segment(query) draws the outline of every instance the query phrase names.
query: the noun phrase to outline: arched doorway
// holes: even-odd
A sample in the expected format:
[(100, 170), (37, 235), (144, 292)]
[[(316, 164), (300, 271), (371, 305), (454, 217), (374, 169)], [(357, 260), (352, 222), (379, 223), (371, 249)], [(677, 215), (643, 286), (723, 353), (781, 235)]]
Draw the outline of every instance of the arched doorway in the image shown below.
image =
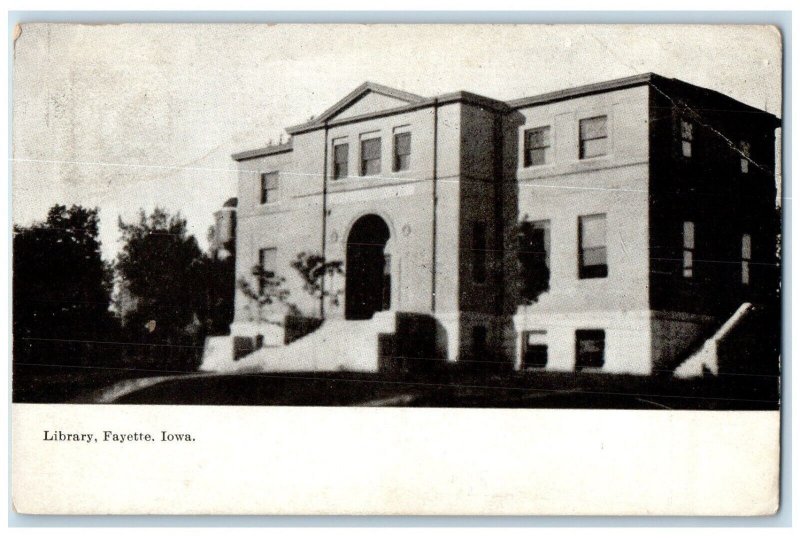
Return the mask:
[(390, 255), (385, 249), (390, 236), (390, 231), (385, 221), (379, 216), (372, 214), (361, 217), (353, 224), (347, 239), (345, 275), (345, 319), (370, 319), (376, 311), (389, 310), (391, 303), (391, 262)]

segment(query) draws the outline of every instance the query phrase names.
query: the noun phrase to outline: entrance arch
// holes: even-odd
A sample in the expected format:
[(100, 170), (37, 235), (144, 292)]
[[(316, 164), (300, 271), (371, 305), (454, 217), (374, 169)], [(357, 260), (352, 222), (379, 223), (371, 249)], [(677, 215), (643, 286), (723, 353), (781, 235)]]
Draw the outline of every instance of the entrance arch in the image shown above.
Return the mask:
[(347, 239), (345, 274), (345, 319), (369, 319), (378, 311), (389, 310), (391, 303), (391, 258), (386, 248), (390, 235), (389, 227), (381, 217), (371, 214), (360, 217), (352, 226)]

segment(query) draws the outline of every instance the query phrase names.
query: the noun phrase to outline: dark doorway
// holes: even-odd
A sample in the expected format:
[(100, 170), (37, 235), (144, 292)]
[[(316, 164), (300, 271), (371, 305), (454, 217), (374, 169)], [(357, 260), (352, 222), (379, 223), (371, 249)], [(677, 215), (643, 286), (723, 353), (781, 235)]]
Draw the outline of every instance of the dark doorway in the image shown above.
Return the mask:
[(356, 221), (348, 236), (346, 260), (345, 315), (346, 319), (370, 319), (376, 311), (389, 310), (391, 302), (391, 259), (385, 248), (390, 235), (389, 228), (383, 219), (376, 215), (366, 215)]

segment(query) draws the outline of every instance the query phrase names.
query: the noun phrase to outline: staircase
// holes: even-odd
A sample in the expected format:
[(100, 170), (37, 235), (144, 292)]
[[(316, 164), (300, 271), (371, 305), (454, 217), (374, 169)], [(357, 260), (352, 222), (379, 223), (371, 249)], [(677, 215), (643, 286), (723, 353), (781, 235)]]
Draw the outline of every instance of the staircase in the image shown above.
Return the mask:
[(743, 303), (734, 313), (697, 351), (692, 354), (675, 369), (674, 376), (680, 378), (700, 377), (708, 373), (719, 376), (720, 368), (720, 347), (728, 340), (735, 336), (736, 331), (744, 326), (747, 319), (755, 309), (751, 303)]
[(319, 372), (342, 371), (375, 372), (379, 369), (381, 353), (381, 340), (383, 335), (392, 335), (395, 331), (395, 312), (378, 312), (370, 320), (327, 320), (315, 331), (285, 346), (275, 347), (265, 347), (247, 355), (237, 361), (217, 362), (217, 371), (246, 373), (267, 372)]

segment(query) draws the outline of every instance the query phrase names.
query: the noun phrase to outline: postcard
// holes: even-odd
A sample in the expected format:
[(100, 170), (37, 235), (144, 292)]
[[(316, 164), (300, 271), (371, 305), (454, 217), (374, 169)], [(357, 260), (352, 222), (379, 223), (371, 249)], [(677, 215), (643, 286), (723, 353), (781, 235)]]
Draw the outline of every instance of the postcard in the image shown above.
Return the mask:
[(782, 206), (782, 36), (775, 27), (750, 25), (29, 24), (15, 28), (13, 62), (13, 254), (12, 491), (15, 510), (25, 514), (680, 515), (769, 515), (779, 508)]

